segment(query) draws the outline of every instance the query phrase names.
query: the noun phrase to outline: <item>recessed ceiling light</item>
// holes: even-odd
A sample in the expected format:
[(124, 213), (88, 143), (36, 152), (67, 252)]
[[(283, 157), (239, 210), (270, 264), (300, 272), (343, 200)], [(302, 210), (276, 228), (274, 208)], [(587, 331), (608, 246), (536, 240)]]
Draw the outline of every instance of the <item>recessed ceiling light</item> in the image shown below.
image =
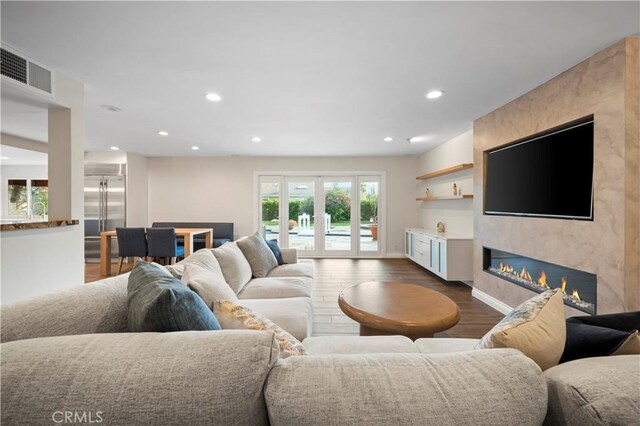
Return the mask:
[(219, 94), (210, 92), (212, 93), (207, 93), (205, 96), (207, 100), (214, 102), (218, 102), (222, 100), (222, 98)]
[(120, 148), (116, 146), (111, 146), (110, 149), (114, 151), (118, 151)]
[(252, 142), (257, 143), (261, 142), (261, 138), (259, 137), (253, 137), (251, 140)]
[(426, 142), (429, 140), (429, 137), (425, 135), (418, 135), (420, 136), (415, 136), (407, 139), (407, 142), (411, 144), (415, 143), (419, 143)]
[(158, 131), (158, 135), (163, 136), (167, 136), (169, 135), (167, 131)]
[(385, 142), (392, 142), (393, 140), (393, 138), (391, 137), (386, 137), (382, 140)]
[(101, 105), (101, 108), (108, 110), (106, 111), (115, 112), (120, 112), (121, 110), (121, 109), (115, 106), (104, 104), (106, 105)]
[(191, 148), (192, 150), (196, 150), (196, 151), (200, 149), (198, 146), (192, 146)]
[(5, 156), (0, 156), (0, 160), (7, 160), (10, 158)]
[(444, 92), (440, 90), (433, 90), (429, 92), (424, 96), (428, 99), (436, 99), (442, 96)]

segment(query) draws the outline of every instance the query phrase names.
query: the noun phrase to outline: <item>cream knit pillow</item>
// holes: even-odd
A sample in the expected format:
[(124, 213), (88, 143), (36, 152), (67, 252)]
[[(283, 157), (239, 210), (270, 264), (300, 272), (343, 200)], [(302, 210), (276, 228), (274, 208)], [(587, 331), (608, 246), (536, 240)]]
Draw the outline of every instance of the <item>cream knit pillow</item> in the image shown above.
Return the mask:
[(566, 326), (562, 294), (559, 289), (546, 291), (524, 302), (518, 306), (484, 336), (477, 345), (475, 349), (500, 348), (511, 348), (518, 349), (538, 364), (543, 371), (556, 365), (560, 359), (564, 350), (566, 335)]
[(224, 300), (214, 303), (213, 310), (216, 317), (221, 325), (222, 329), (232, 329), (245, 328), (255, 330), (265, 330), (273, 332), (280, 348), (281, 357), (284, 358), (295, 355), (307, 355), (306, 350), (300, 341), (299, 341), (292, 335), (265, 317), (252, 311), (251, 309), (234, 303), (228, 300)]

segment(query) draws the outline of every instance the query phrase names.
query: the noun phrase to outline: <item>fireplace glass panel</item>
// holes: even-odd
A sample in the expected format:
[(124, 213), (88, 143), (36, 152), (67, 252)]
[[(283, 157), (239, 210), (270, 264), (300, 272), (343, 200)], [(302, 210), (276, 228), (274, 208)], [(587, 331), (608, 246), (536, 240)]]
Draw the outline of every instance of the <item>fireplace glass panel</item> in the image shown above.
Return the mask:
[(503, 251), (484, 247), (483, 252), (483, 267), (484, 271), (520, 286), (539, 293), (549, 289), (560, 288), (563, 293), (564, 304), (590, 314), (596, 314), (597, 289), (597, 276), (587, 272)]

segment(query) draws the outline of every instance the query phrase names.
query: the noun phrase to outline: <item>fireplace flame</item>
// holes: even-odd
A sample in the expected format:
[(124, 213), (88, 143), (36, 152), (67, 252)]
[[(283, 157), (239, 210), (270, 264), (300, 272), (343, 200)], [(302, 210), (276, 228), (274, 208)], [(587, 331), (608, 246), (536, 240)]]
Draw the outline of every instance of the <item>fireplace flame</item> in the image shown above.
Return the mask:
[[(500, 263), (496, 271), (504, 275), (507, 275), (511, 278), (532, 285), (536, 285), (545, 289), (549, 289), (553, 288), (547, 283), (547, 276), (544, 270), (541, 271), (537, 280), (534, 280), (530, 273), (523, 266), (519, 274), (511, 265)], [(567, 290), (568, 283), (566, 277), (562, 277), (559, 288), (565, 299), (570, 299), (574, 302), (587, 303), (582, 301), (576, 288), (572, 290), (571, 296), (568, 295)]]
[(578, 293), (577, 289), (574, 289), (572, 293), (572, 298), (576, 299), (577, 301), (581, 301), (581, 300)]
[(543, 269), (543, 271), (541, 271), (540, 275), (537, 281), (538, 285), (540, 286), (548, 289), (549, 287), (547, 283), (547, 278), (546, 274)]

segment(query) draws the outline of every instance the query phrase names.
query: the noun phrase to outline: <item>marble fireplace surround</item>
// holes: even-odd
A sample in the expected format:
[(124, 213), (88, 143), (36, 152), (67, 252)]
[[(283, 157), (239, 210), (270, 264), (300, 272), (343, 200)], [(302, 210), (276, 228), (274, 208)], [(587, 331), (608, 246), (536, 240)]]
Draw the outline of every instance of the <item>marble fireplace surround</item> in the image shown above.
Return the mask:
[[(640, 37), (629, 37), (603, 50), (524, 95), (474, 122), (474, 295), (499, 305), (516, 306), (536, 293), (483, 271), (483, 247), (490, 247), (596, 274), (598, 283), (597, 302), (599, 314), (625, 311), (640, 310)], [(484, 151), (590, 115), (594, 115), (594, 221), (589, 221), (483, 215)], [(566, 316), (585, 314), (566, 306)]]

